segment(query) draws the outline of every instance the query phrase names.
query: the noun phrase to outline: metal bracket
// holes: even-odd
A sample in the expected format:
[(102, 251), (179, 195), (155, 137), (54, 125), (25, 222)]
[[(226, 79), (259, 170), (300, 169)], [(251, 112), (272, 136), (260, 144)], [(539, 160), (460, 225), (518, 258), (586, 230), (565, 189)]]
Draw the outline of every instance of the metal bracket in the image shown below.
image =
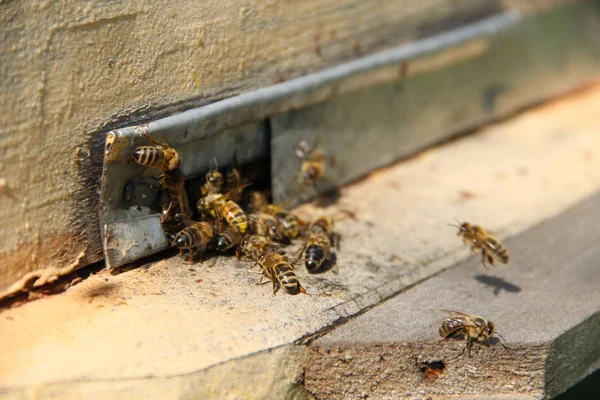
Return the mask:
[(216, 156), (220, 165), (229, 165), (234, 151), (241, 163), (271, 158), (271, 182), (275, 202), (297, 195), (296, 188), (288, 183), (300, 165), (293, 155), (293, 148), (300, 139), (311, 141), (320, 135), (324, 151), (336, 156), (336, 166), (328, 177), (337, 184), (345, 183), (465, 129), (471, 128), (555, 93), (575, 86), (594, 75), (599, 64), (600, 44), (587, 32), (600, 22), (598, 8), (586, 2), (525, 19), (514, 13), (503, 13), (455, 30), (319, 72), (231, 98), (142, 125), (113, 131), (107, 137), (100, 206), (100, 220), (107, 268), (113, 268), (165, 249), (169, 246), (160, 227), (156, 192), (143, 183), (145, 169), (131, 162), (131, 152), (137, 146), (146, 144), (143, 135), (147, 133), (159, 141), (168, 142), (181, 154), (183, 172), (187, 180), (199, 176), (211, 166)]

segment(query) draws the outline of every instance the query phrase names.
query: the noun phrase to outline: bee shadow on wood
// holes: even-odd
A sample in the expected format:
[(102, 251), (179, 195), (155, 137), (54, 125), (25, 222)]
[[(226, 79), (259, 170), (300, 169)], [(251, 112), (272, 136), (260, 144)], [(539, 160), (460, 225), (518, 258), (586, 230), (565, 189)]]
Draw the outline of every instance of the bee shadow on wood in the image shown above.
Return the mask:
[(479, 274), (475, 276), (476, 280), (482, 283), (487, 287), (493, 288), (493, 292), (495, 296), (498, 296), (502, 290), (511, 293), (518, 293), (522, 291), (520, 287), (505, 280), (504, 279), (488, 275)]
[(332, 187), (321, 193), (314, 199), (313, 204), (315, 207), (324, 208), (337, 204), (341, 197), (341, 192), (339, 187)]

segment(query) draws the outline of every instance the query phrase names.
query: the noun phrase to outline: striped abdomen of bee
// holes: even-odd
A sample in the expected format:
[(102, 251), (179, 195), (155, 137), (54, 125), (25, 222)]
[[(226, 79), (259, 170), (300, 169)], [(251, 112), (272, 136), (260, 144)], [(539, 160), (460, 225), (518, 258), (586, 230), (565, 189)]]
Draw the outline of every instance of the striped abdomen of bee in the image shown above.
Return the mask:
[[(212, 224), (202, 221), (204, 222), (197, 222), (181, 231), (175, 236), (174, 241), (175, 246), (180, 249), (180, 254), (187, 260), (192, 260), (196, 255), (204, 252), (207, 248), (214, 237), (215, 231)], [(188, 254), (187, 258), (184, 254)]]
[(138, 163), (144, 166), (157, 168), (163, 171), (172, 171), (178, 168), (180, 160), (177, 152), (173, 149), (160, 146), (140, 146), (135, 149), (132, 154), (134, 160)]
[(331, 244), (328, 235), (322, 231), (312, 231), (309, 235), (305, 249), (304, 254), (305, 266), (309, 272), (316, 272), (321, 267), (325, 260), (331, 259)]
[(464, 322), (458, 319), (448, 319), (442, 323), (439, 329), (439, 335), (445, 339), (450, 338), (454, 336), (459, 335), (469, 336), (467, 333)]
[(230, 226), (236, 230), (241, 233), (245, 233), (248, 228), (248, 219), (246, 215), (240, 206), (232, 200), (228, 200), (220, 209), (219, 213), (221, 218), (223, 218)]
[(307, 293), (305, 289), (301, 285), (290, 264), (286, 263), (282, 263), (275, 267), (275, 273), (279, 282), (289, 294), (294, 295), (301, 293)]
[(494, 258), (505, 264), (509, 263), (509, 254), (507, 249), (497, 240), (493, 237), (489, 235), (485, 237), (476, 239), (483, 243), (484, 249), (487, 254), (488, 260), (493, 266), (494, 262)]
[(277, 252), (269, 252), (259, 257), (258, 262), (262, 269), (264, 274), (270, 278), (273, 282), (273, 292), (275, 295), (282, 285), (286, 292), (292, 295), (295, 295), (301, 293), (307, 294), (306, 290), (301, 285), (295, 273), (292, 265), (290, 264), (285, 255)]
[(226, 251), (230, 249), (239, 244), (242, 237), (242, 233), (232, 227), (228, 227), (222, 231), (216, 236), (215, 241), (215, 249), (219, 251)]

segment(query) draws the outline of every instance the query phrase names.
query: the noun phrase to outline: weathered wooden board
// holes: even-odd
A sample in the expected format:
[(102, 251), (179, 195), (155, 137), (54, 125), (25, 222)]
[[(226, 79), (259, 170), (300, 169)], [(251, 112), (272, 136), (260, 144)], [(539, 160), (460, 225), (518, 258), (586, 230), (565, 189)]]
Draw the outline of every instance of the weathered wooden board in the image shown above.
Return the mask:
[(122, 2), (90, 1), (40, 2), (28, 0), (0, 2), (0, 108), (3, 114), (0, 130), (0, 294), (40, 285), (80, 266), (99, 259), (101, 252), (96, 206), (105, 132), (111, 128), (147, 120), (302, 75), (462, 24), (514, 5), (497, 1), (484, 2), (468, 0), (441, 3), (435, 0), (373, 0), (249, 1), (172, 2), (164, 0), (150, 4), (140, 1)]
[[(307, 389), (318, 398), (336, 399), (357, 398), (364, 394), (370, 399), (412, 398), (424, 395), (442, 399), (457, 396), (490, 396), (494, 395), (547, 397), (552, 398), (569, 388), (600, 367), (600, 251), (600, 193), (557, 217), (542, 223), (529, 231), (503, 242), (510, 252), (510, 265), (498, 264), (486, 271), (482, 268), (479, 255), (412, 288), (314, 342), (305, 375)], [(493, 322), (509, 350), (498, 344), (499, 337), (494, 338), (490, 347), (475, 345), (472, 356), (453, 360), (464, 348), (465, 342), (442, 341), (438, 333), (440, 321), (447, 317), (440, 309), (456, 310), (482, 316)], [(443, 361), (445, 367), (439, 379), (425, 377), (416, 364), (420, 361)]]
[[(553, 216), (600, 189), (600, 87), (529, 112), (376, 173), (342, 190), (338, 205), (323, 209), (306, 206), (297, 211), (303, 215), (332, 214), (341, 209), (356, 212), (356, 218), (339, 221), (337, 229), (342, 236), (337, 267), (320, 274), (308, 274), (301, 264), (295, 270), (311, 296), (273, 295), (269, 286), (257, 286), (258, 278), (246, 271), (247, 264), (236, 262), (233, 256), (208, 259), (205, 263), (189, 265), (174, 257), (152, 262), (118, 275), (101, 272), (61, 293), (3, 311), (0, 315), (0, 397), (7, 398), (116, 396), (123, 398), (153, 397), (208, 398), (235, 393), (241, 398), (271, 398), (263, 385), (270, 385), (279, 393), (302, 382), (296, 364), (303, 355), (284, 346), (308, 339), (470, 256), (468, 251), (449, 226), (454, 217), (483, 224), (503, 240)], [(497, 272), (520, 272), (516, 263)]]

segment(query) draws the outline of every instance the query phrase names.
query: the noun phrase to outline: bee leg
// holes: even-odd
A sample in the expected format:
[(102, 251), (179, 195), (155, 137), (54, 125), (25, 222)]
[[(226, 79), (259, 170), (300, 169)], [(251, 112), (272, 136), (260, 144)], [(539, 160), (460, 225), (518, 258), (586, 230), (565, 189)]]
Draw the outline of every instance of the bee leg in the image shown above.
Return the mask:
[(488, 257), (487, 253), (486, 252), (484, 248), (482, 251), (482, 264), (485, 270), (488, 270), (486, 260)]
[(456, 356), (453, 358), (448, 360), (447, 362), (451, 362), (456, 360), (463, 356), (465, 352), (467, 349), (468, 345), (467, 343), (467, 346), (463, 347), (462, 351)]
[(277, 280), (278, 279), (273, 279), (273, 293), (275, 296), (280, 289), (280, 285), (281, 286)]
[(300, 260), (302, 255), (306, 250), (308, 246), (305, 245), (305, 246), (301, 248), (299, 252), (298, 252), (294, 255), (295, 259), (292, 264), (294, 265)]
[(149, 142), (158, 147), (160, 147), (164, 149), (170, 148), (172, 147), (168, 144), (159, 142), (150, 136), (149, 134), (145, 133), (144, 135), (148, 140)]
[[(257, 263), (252, 264), (249, 268), (248, 266), (247, 270), (250, 273), (256, 272), (252, 270), (254, 269), (253, 268), (259, 264)], [(259, 273), (262, 274), (262, 272)]]
[(468, 357), (471, 357), (471, 351), (474, 342), (472, 340), (468, 340), (466, 348)]
[(185, 254), (182, 255), (182, 259), (187, 263), (192, 263), (194, 262), (193, 258), (193, 253), (191, 250), (187, 250), (186, 249)]

